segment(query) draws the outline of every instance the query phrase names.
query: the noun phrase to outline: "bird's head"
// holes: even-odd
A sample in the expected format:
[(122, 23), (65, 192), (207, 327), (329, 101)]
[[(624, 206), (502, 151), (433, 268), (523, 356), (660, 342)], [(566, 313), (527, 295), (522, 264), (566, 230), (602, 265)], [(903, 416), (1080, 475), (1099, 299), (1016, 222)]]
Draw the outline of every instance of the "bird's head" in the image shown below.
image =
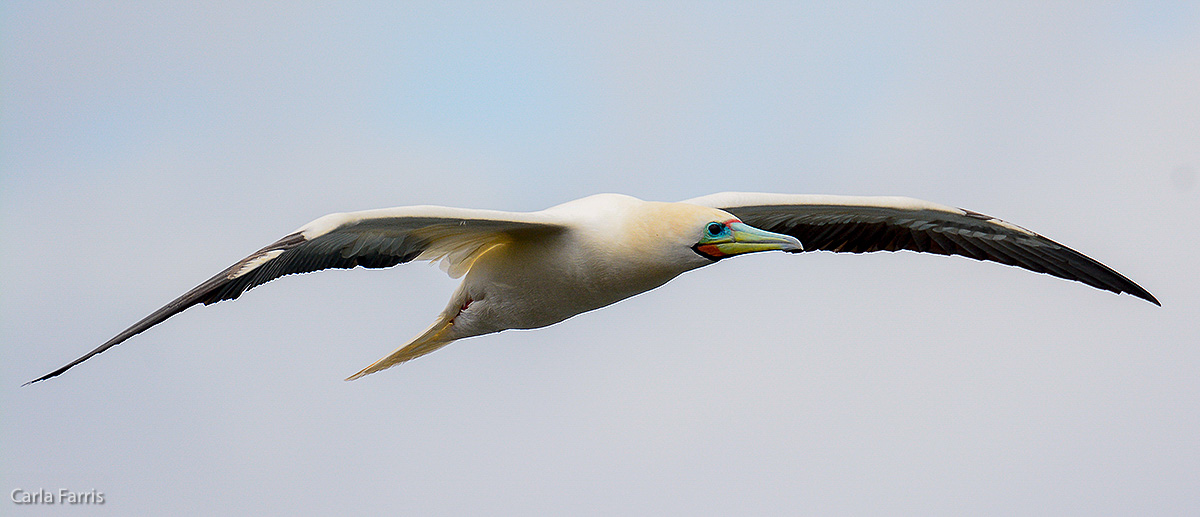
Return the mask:
[(652, 203), (638, 206), (637, 215), (630, 221), (634, 224), (625, 235), (636, 236), (630, 247), (638, 250), (644, 260), (677, 266), (682, 271), (711, 264), (721, 259), (747, 253), (776, 250), (792, 252), (804, 251), (801, 243), (793, 237), (756, 228), (741, 222), (736, 216), (719, 209), (684, 203)]
[(706, 221), (698, 239), (691, 249), (701, 256), (714, 261), (741, 254), (776, 250), (794, 252), (804, 251), (799, 240), (791, 236), (767, 231), (750, 226), (731, 216), (727, 218)]
[(591, 196), (550, 210), (580, 221), (577, 226), (584, 238), (582, 260), (598, 271), (613, 268), (621, 271), (614, 274), (640, 286), (632, 277), (644, 276), (659, 285), (682, 272), (712, 264), (721, 259), (747, 253), (776, 250), (792, 252), (804, 251), (800, 241), (793, 237), (767, 231), (747, 225), (728, 212), (710, 207), (686, 203), (648, 202), (627, 196), (607, 194)]

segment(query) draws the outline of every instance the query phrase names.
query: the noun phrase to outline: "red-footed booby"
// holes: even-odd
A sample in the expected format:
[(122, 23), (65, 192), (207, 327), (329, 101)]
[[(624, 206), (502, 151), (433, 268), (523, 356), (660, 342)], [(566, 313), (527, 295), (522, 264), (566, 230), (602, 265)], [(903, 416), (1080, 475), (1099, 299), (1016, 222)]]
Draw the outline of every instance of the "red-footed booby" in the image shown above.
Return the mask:
[(26, 384), (49, 379), (194, 305), (234, 299), (252, 288), (285, 275), (335, 268), (382, 268), (417, 260), (438, 261), (451, 277), (465, 277), (446, 307), (429, 328), (398, 349), (346, 379), (353, 380), (435, 351), (458, 339), (502, 331), (544, 327), (661, 286), (678, 275), (739, 254), (775, 250), (793, 253), (819, 250), (856, 253), (905, 250), (959, 256), (1002, 263), (1079, 282), (1117, 293), (1127, 293), (1160, 305), (1149, 292), (1105, 265), (1024, 228), (975, 212), (909, 198), (741, 193), (720, 193), (679, 202), (649, 202), (618, 194), (598, 194), (533, 213), (418, 206), (330, 214), (315, 220), (245, 258), (136, 323), (84, 356)]

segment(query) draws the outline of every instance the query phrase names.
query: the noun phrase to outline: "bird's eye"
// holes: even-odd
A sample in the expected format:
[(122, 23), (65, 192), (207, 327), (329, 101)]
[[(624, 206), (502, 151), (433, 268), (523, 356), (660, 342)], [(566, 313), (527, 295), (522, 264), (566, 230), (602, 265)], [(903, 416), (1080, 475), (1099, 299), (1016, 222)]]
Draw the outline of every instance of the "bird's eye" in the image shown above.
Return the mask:
[(710, 235), (715, 236), (720, 234), (724, 231), (725, 227), (722, 223), (712, 222), (707, 225), (707, 233)]

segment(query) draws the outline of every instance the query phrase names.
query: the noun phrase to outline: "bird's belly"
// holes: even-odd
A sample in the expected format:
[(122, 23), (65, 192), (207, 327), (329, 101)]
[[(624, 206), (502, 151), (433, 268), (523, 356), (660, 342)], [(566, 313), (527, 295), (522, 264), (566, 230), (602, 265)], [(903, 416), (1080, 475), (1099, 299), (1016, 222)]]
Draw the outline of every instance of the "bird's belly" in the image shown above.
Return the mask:
[(523, 278), (516, 282), (498, 282), (491, 284), (484, 294), (481, 307), (487, 309), (488, 320), (502, 328), (527, 329), (543, 327), (562, 321), (576, 315), (606, 306), (646, 290), (631, 290), (623, 286), (603, 287), (543, 278)]
[(546, 260), (544, 255), (535, 260), (510, 252), (482, 257), (464, 280), (464, 290), (471, 304), (463, 311), (461, 324), (470, 326), (472, 333), (494, 332), (506, 329), (531, 329), (551, 325), (585, 312), (600, 308), (659, 286), (676, 275), (650, 274), (642, 270), (604, 270), (593, 267), (572, 267), (577, 263), (570, 260)]

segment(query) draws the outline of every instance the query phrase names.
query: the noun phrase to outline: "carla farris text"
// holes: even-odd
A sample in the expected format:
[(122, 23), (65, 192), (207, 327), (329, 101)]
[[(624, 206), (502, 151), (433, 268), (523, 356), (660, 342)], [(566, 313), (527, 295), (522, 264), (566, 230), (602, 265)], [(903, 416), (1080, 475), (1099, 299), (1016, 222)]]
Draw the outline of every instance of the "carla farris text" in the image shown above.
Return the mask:
[(11, 491), (10, 498), (13, 503), (21, 505), (52, 505), (57, 504), (72, 505), (105, 504), (104, 493), (94, 489), (88, 491), (78, 492), (63, 488), (55, 492), (40, 488), (32, 491), (18, 488)]

